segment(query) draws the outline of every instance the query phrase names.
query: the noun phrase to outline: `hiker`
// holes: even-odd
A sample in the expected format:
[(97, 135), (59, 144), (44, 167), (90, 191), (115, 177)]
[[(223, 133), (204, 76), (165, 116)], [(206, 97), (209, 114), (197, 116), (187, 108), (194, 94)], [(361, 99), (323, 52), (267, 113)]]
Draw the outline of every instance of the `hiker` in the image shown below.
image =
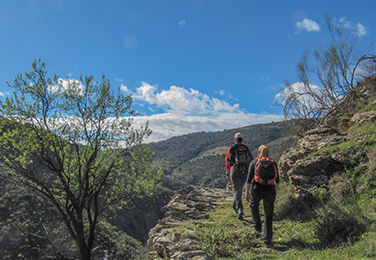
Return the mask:
[(234, 195), (233, 207), (235, 214), (237, 214), (238, 219), (242, 220), (244, 215), (243, 209), (242, 196), (242, 192), (244, 185), (246, 181), (249, 163), (254, 159), (250, 150), (246, 145), (242, 144), (243, 140), (243, 137), (241, 133), (236, 133), (234, 139), (235, 144), (228, 149), (225, 160), (226, 162), (226, 177), (227, 181), (231, 181), (232, 186), (232, 190)]
[[(262, 239), (267, 248), (272, 246), (273, 228), (272, 229), (274, 204), (279, 183), (279, 176), (276, 162), (269, 157), (269, 150), (265, 145), (261, 145), (258, 150), (258, 157), (251, 162), (248, 173), (245, 194), (246, 199), (250, 204), (251, 211), (252, 213), (253, 225), (255, 229), (255, 234), (260, 234), (262, 229), (262, 225), (259, 211), (260, 201), (263, 200), (264, 212), (264, 234)], [(251, 195), (249, 192), (251, 187)]]

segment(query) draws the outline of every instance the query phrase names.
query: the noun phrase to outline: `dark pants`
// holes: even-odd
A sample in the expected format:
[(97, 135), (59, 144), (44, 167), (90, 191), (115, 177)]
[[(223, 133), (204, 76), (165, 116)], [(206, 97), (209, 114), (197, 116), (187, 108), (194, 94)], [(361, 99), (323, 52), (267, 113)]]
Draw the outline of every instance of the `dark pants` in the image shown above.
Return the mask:
[(239, 214), (243, 213), (242, 192), (243, 188), (247, 178), (247, 172), (239, 171), (233, 169), (232, 171), (231, 169), (230, 176), (231, 182), (233, 186), (233, 192), (234, 198), (233, 205), (234, 213)]
[(275, 197), (276, 197), (275, 186), (266, 186), (253, 189), (253, 187), (251, 192), (252, 196), (250, 206), (252, 214), (253, 221), (253, 225), (256, 231), (261, 232), (262, 228), (262, 224), (261, 222), (259, 208), (261, 199), (263, 200), (264, 212), (264, 235), (262, 239), (264, 242), (269, 243), (272, 241), (273, 235), (273, 230), (272, 226), (273, 222), (273, 216)]

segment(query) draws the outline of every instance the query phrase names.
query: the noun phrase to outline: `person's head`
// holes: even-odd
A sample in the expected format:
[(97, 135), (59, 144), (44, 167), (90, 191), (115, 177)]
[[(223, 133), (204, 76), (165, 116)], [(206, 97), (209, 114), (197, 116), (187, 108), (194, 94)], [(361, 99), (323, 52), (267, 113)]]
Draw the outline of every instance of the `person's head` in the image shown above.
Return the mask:
[(258, 149), (258, 156), (261, 157), (269, 157), (269, 150), (265, 145), (261, 145)]
[(234, 139), (235, 143), (242, 143), (243, 139), (243, 137), (241, 133), (239, 131), (237, 134), (236, 132)]

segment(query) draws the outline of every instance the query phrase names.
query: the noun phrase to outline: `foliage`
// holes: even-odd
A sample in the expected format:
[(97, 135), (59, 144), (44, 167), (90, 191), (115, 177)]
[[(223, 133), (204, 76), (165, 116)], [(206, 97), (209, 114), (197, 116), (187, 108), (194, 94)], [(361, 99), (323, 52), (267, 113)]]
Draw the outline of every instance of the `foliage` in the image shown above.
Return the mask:
[(139, 129), (132, 129), (132, 116), (137, 114), (131, 107), (132, 101), (131, 96), (121, 95), (119, 88), (116, 96), (111, 91), (109, 82), (103, 75), (101, 83), (95, 82), (92, 76), (81, 76), (79, 81), (63, 80), (54, 74), (53, 80), (46, 76), (45, 64), (38, 60), (32, 64), (33, 70), (15, 78), (13, 85), (8, 84), (14, 91), (13, 96), (0, 103), (1, 123), (2, 129), (0, 159), (7, 171), (1, 172), (10, 180), (22, 186), (26, 186), (44, 196), (55, 208), (79, 250), (82, 259), (90, 259), (91, 250), (94, 246), (97, 232), (97, 226), (105, 210), (113, 210), (126, 204), (134, 198), (151, 195), (161, 174), (155, 170), (151, 163), (152, 155), (145, 145), (140, 144), (151, 132), (147, 125)]

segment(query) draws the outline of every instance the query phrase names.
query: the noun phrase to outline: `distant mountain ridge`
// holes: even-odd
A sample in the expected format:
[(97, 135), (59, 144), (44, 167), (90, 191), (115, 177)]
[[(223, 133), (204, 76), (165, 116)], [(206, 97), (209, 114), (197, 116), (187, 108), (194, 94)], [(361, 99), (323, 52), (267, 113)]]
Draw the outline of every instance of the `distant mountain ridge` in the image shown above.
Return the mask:
[(150, 150), (154, 152), (154, 161), (157, 166), (163, 169), (165, 173), (163, 179), (164, 186), (174, 190), (178, 189), (186, 185), (193, 185), (217, 188), (222, 188), (227, 184), (224, 177), (225, 167), (225, 157), (228, 147), (234, 144), (234, 134), (240, 131), (244, 137), (244, 143), (251, 148), (254, 157), (256, 157), (258, 147), (263, 144), (267, 145), (271, 151), (271, 157), (277, 160), (282, 152), (277, 145), (280, 139), (286, 136), (283, 122), (271, 122), (271, 123), (252, 125), (243, 127), (214, 132), (198, 132), (170, 138), (170, 139), (149, 144)]

